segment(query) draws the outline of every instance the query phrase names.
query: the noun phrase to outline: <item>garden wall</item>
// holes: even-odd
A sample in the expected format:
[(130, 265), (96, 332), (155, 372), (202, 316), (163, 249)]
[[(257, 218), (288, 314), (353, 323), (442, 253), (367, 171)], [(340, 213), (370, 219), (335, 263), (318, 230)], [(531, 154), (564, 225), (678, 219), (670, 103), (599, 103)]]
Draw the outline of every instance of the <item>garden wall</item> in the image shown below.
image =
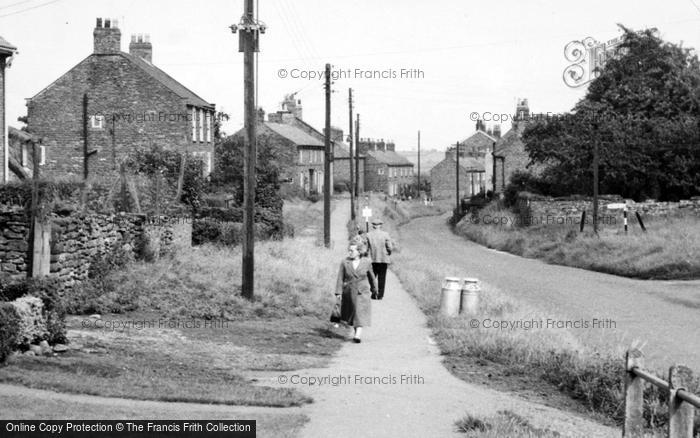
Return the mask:
[[(117, 245), (122, 245), (136, 256), (147, 254), (151, 257), (157, 257), (167, 253), (176, 247), (187, 247), (191, 245), (191, 221), (174, 218), (160, 217), (156, 219), (144, 215), (120, 213), (116, 214), (106, 214), (71, 212), (68, 214), (51, 214), (47, 220), (49, 241), (42, 243), (50, 248), (47, 272), (48, 276), (60, 279), (61, 292), (65, 292), (78, 282), (87, 279), (91, 261), (109, 251)], [(22, 207), (0, 205), (0, 224), (2, 228), (0, 235), (0, 275), (11, 281), (20, 280), (27, 277), (33, 263), (37, 258), (36, 251), (30, 243), (30, 218)]]
[[(523, 192), (518, 195), (516, 209), (523, 224), (547, 223), (555, 224), (564, 221), (579, 221), (584, 210), (586, 214), (590, 219), (592, 213), (592, 197), (551, 198)], [(625, 200), (620, 195), (604, 195), (599, 198), (599, 219), (613, 218), (619, 221), (621, 215), (620, 211), (608, 210), (606, 206), (612, 203), (626, 203), (629, 213), (639, 212), (642, 216), (659, 216), (681, 214), (687, 214), (700, 216), (700, 197), (694, 197), (689, 200), (682, 200), (678, 202), (664, 202), (652, 201), (636, 202), (629, 199)]]

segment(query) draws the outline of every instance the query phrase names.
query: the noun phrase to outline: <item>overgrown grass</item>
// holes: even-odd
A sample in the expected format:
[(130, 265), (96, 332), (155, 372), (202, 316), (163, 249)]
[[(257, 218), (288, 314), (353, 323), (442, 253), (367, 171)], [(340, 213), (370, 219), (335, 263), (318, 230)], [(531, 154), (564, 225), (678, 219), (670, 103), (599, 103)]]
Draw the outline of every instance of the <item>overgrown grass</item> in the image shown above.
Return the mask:
[(631, 218), (628, 234), (624, 233), (621, 219), (614, 224), (603, 224), (598, 237), (591, 232), (592, 225), (587, 224), (585, 233), (580, 233), (578, 225), (543, 224), (526, 227), (517, 227), (517, 216), (509, 210), (499, 208), (494, 203), (474, 215), (466, 215), (454, 229), (457, 233), (487, 247), (509, 252), (521, 256), (541, 259), (548, 262), (629, 277), (647, 279), (700, 279), (700, 217), (649, 217), (645, 222), (648, 231), (644, 234), (635, 218)]
[[(604, 351), (592, 350), (585, 346), (568, 330), (551, 330), (534, 326), (530, 329), (504, 330), (470, 326), (471, 320), (514, 321), (538, 320), (541, 312), (485, 283), (480, 284), (483, 291), (480, 295), (479, 314), (469, 317), (446, 318), (439, 314), (439, 302), (433, 288), (452, 272), (459, 272), (459, 267), (439, 261), (430, 261), (420, 254), (413, 253), (404, 247), (394, 258), (392, 267), (408, 292), (412, 294), (428, 318), (429, 324), (442, 351), (452, 361), (471, 359), (499, 365), (507, 375), (536, 376), (539, 380), (532, 389), (538, 390), (543, 385), (551, 385), (579, 402), (592, 412), (602, 414), (620, 424), (624, 413), (623, 348)], [(649, 385), (645, 392), (645, 417), (650, 427), (662, 427), (667, 419), (666, 394)], [(386, 208), (386, 217), (397, 216), (385, 226), (394, 237), (401, 239), (396, 223), (409, 219), (393, 209)], [(698, 391), (700, 384), (696, 383), (692, 389)]]
[[(138, 261), (130, 263), (125, 269), (110, 272), (99, 282), (89, 282), (69, 296), (70, 307), (75, 313), (118, 312), (147, 309), (156, 311), (167, 317), (189, 317), (206, 319), (221, 318), (233, 320), (252, 317), (281, 318), (289, 316), (324, 316), (332, 305), (328, 285), (334, 282), (334, 265), (328, 263), (328, 251), (315, 246), (310, 242), (288, 239), (283, 241), (262, 242), (256, 245), (255, 298), (251, 301), (241, 296), (241, 249), (203, 245), (179, 252), (172, 257), (160, 259), (153, 263)], [(299, 263), (303, 254), (303, 270)]]
[(328, 260), (339, 260), (341, 256), (306, 239), (287, 239), (256, 243), (255, 295), (252, 301), (241, 296), (241, 249), (207, 244), (182, 250), (153, 262), (126, 260), (124, 266), (104, 273), (68, 294), (69, 307), (77, 314), (102, 313), (102, 318), (72, 317), (69, 328), (70, 351), (56, 357), (13, 356), (6, 367), (0, 369), (0, 381), (60, 391), (141, 399), (285, 407), (306, 404), (312, 400), (295, 389), (263, 386), (247, 377), (252, 373), (322, 367), (339, 347), (344, 337), (330, 330), (327, 319), (334, 302), (330, 286), (335, 283), (337, 265)]
[(480, 419), (468, 414), (454, 423), (457, 431), (463, 433), (468, 437), (479, 438), (557, 438), (562, 435), (554, 431), (537, 428), (533, 426), (524, 418), (516, 414), (509, 411), (499, 411), (497, 416)]

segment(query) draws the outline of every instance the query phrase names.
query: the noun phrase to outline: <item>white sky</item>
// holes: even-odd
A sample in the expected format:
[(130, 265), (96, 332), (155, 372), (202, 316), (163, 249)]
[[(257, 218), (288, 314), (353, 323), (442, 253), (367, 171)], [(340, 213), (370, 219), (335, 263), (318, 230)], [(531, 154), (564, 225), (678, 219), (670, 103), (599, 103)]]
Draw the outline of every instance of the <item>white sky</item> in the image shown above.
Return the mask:
[[(442, 149), (474, 132), (474, 123), (469, 118), (470, 112), (513, 113), (516, 96), (529, 98), (531, 112), (567, 112), (584, 94), (585, 88), (570, 89), (562, 82), (562, 72), (568, 64), (562, 51), (568, 42), (590, 36), (602, 42), (620, 35), (616, 22), (635, 29), (657, 26), (663, 39), (690, 47), (700, 47), (700, 0), (630, 1), (495, 0), (490, 2), (457, 0), (410, 1), (388, 0), (260, 0), (259, 18), (269, 26), (262, 38), (259, 60), (259, 103), (268, 113), (277, 110), (284, 94), (300, 90), (305, 120), (321, 130), (324, 125), (324, 91), (320, 80), (278, 78), (279, 69), (322, 70), (328, 61), (338, 69), (375, 70), (413, 68), (424, 71), (423, 79), (338, 79), (333, 86), (332, 123), (348, 131), (347, 89), (353, 87), (358, 111), (361, 115), (361, 136), (395, 140), (398, 151), (416, 148), (416, 130), (421, 130), (422, 148)], [(150, 33), (153, 46), (153, 62), (232, 118), (226, 129), (230, 134), (243, 125), (243, 55), (238, 52), (238, 38), (227, 27), (238, 22), (243, 10), (243, 0), (210, 0), (199, 2), (176, 0), (0, 0), (0, 35), (18, 47), (20, 52), (8, 72), (7, 96), (8, 124), (18, 126), (17, 117), (26, 114), (25, 98), (33, 96), (92, 52), (95, 17), (119, 18), (123, 51), (127, 51), (131, 33)]]

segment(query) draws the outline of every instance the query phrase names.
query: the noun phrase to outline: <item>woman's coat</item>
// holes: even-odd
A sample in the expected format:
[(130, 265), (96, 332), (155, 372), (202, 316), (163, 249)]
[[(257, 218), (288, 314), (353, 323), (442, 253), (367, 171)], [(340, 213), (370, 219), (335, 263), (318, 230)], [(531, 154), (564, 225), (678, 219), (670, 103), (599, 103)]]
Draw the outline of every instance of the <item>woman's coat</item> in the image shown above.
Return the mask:
[(377, 290), (375, 278), (369, 258), (362, 257), (356, 270), (353, 268), (351, 259), (346, 259), (341, 262), (335, 293), (337, 295), (342, 295), (341, 308), (341, 320), (355, 327), (362, 327), (371, 325), (371, 292)]

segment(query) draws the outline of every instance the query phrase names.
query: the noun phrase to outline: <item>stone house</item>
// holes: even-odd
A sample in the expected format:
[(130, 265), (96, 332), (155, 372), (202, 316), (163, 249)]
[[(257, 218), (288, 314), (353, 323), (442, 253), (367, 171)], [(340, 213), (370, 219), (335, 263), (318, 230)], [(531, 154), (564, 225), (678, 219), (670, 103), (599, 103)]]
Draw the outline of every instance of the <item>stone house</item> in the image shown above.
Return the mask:
[(7, 135), (5, 96), (6, 84), (6, 70), (11, 64), (13, 57), (17, 52), (17, 48), (0, 36), (0, 157), (1, 161), (0, 174), (0, 182), (7, 182), (9, 179), (9, 144)]
[(365, 172), (365, 190), (377, 192), (382, 192), (390, 196), (401, 196), (416, 182), (416, 178), (413, 168), (414, 164), (401, 155), (395, 152), (395, 144), (392, 142), (384, 142), (384, 140), (361, 139), (358, 143), (358, 149), (362, 155), (366, 155)]
[[(431, 186), (431, 195), (433, 199), (448, 199), (453, 198), (456, 194), (456, 185), (457, 165), (455, 157), (455, 146), (446, 151), (444, 159), (430, 170)], [(460, 193), (461, 197), (468, 197), (479, 193), (486, 190), (487, 180), (483, 158), (468, 156), (463, 156), (460, 152), (459, 163), (459, 171)]]
[[(269, 114), (269, 121), (264, 121), (265, 115), (263, 111), (259, 109), (256, 132), (258, 143), (264, 141), (274, 149), (281, 172), (279, 178), (284, 186), (300, 190), (307, 194), (314, 192), (321, 193), (324, 186), (325, 143), (288, 119), (283, 120), (275, 114)], [(245, 127), (236, 132), (233, 137), (245, 139)]]
[[(522, 135), (531, 117), (527, 99), (523, 99), (518, 101), (516, 108), (516, 113), (513, 120), (511, 129), (497, 141), (492, 156), (491, 166), (494, 177), (492, 181), (492, 185), (494, 193), (502, 193), (509, 182), (512, 175), (517, 171), (528, 170), (529, 156), (525, 150), (525, 146), (522, 140)], [(540, 167), (530, 167), (529, 170), (536, 173), (540, 170)]]
[[(491, 163), (494, 146), (500, 138), (500, 126), (496, 124), (492, 130), (488, 130), (480, 119), (476, 124), (476, 132), (458, 143), (459, 147), (460, 169), (459, 175), (460, 185), (460, 195), (465, 196), (471, 196), (490, 189), (489, 185), (491, 180), (493, 167)], [(446, 150), (444, 159), (433, 167), (430, 172), (431, 180), (431, 194), (434, 199), (447, 199), (455, 196), (456, 190), (456, 171), (455, 152), (457, 143)]]
[(45, 146), (43, 172), (50, 175), (82, 174), (86, 151), (95, 153), (87, 156), (89, 175), (112, 176), (122, 160), (131, 150), (158, 145), (166, 149), (192, 153), (204, 161), (206, 174), (211, 171), (214, 140), (215, 105), (206, 101), (153, 64), (152, 44), (148, 35), (133, 35), (129, 47), (129, 53), (121, 52), (121, 33), (116, 20), (98, 18), (93, 33), (94, 51), (66, 73), (28, 100), (28, 131), (42, 138)]
[[(301, 101), (295, 99), (293, 94), (286, 95), (281, 105), (283, 110), (268, 114), (268, 121), (292, 125), (302, 130), (312, 136), (325, 145), (325, 134), (303, 120), (303, 109), (301, 105)], [(332, 182), (339, 181), (350, 182), (349, 145), (345, 142), (345, 138), (343, 130), (335, 127), (331, 127), (331, 138), (333, 154), (333, 160), (331, 164), (332, 172)], [(364, 192), (364, 179), (366, 157), (361, 153), (356, 163), (359, 169), (358, 188), (360, 192)]]

